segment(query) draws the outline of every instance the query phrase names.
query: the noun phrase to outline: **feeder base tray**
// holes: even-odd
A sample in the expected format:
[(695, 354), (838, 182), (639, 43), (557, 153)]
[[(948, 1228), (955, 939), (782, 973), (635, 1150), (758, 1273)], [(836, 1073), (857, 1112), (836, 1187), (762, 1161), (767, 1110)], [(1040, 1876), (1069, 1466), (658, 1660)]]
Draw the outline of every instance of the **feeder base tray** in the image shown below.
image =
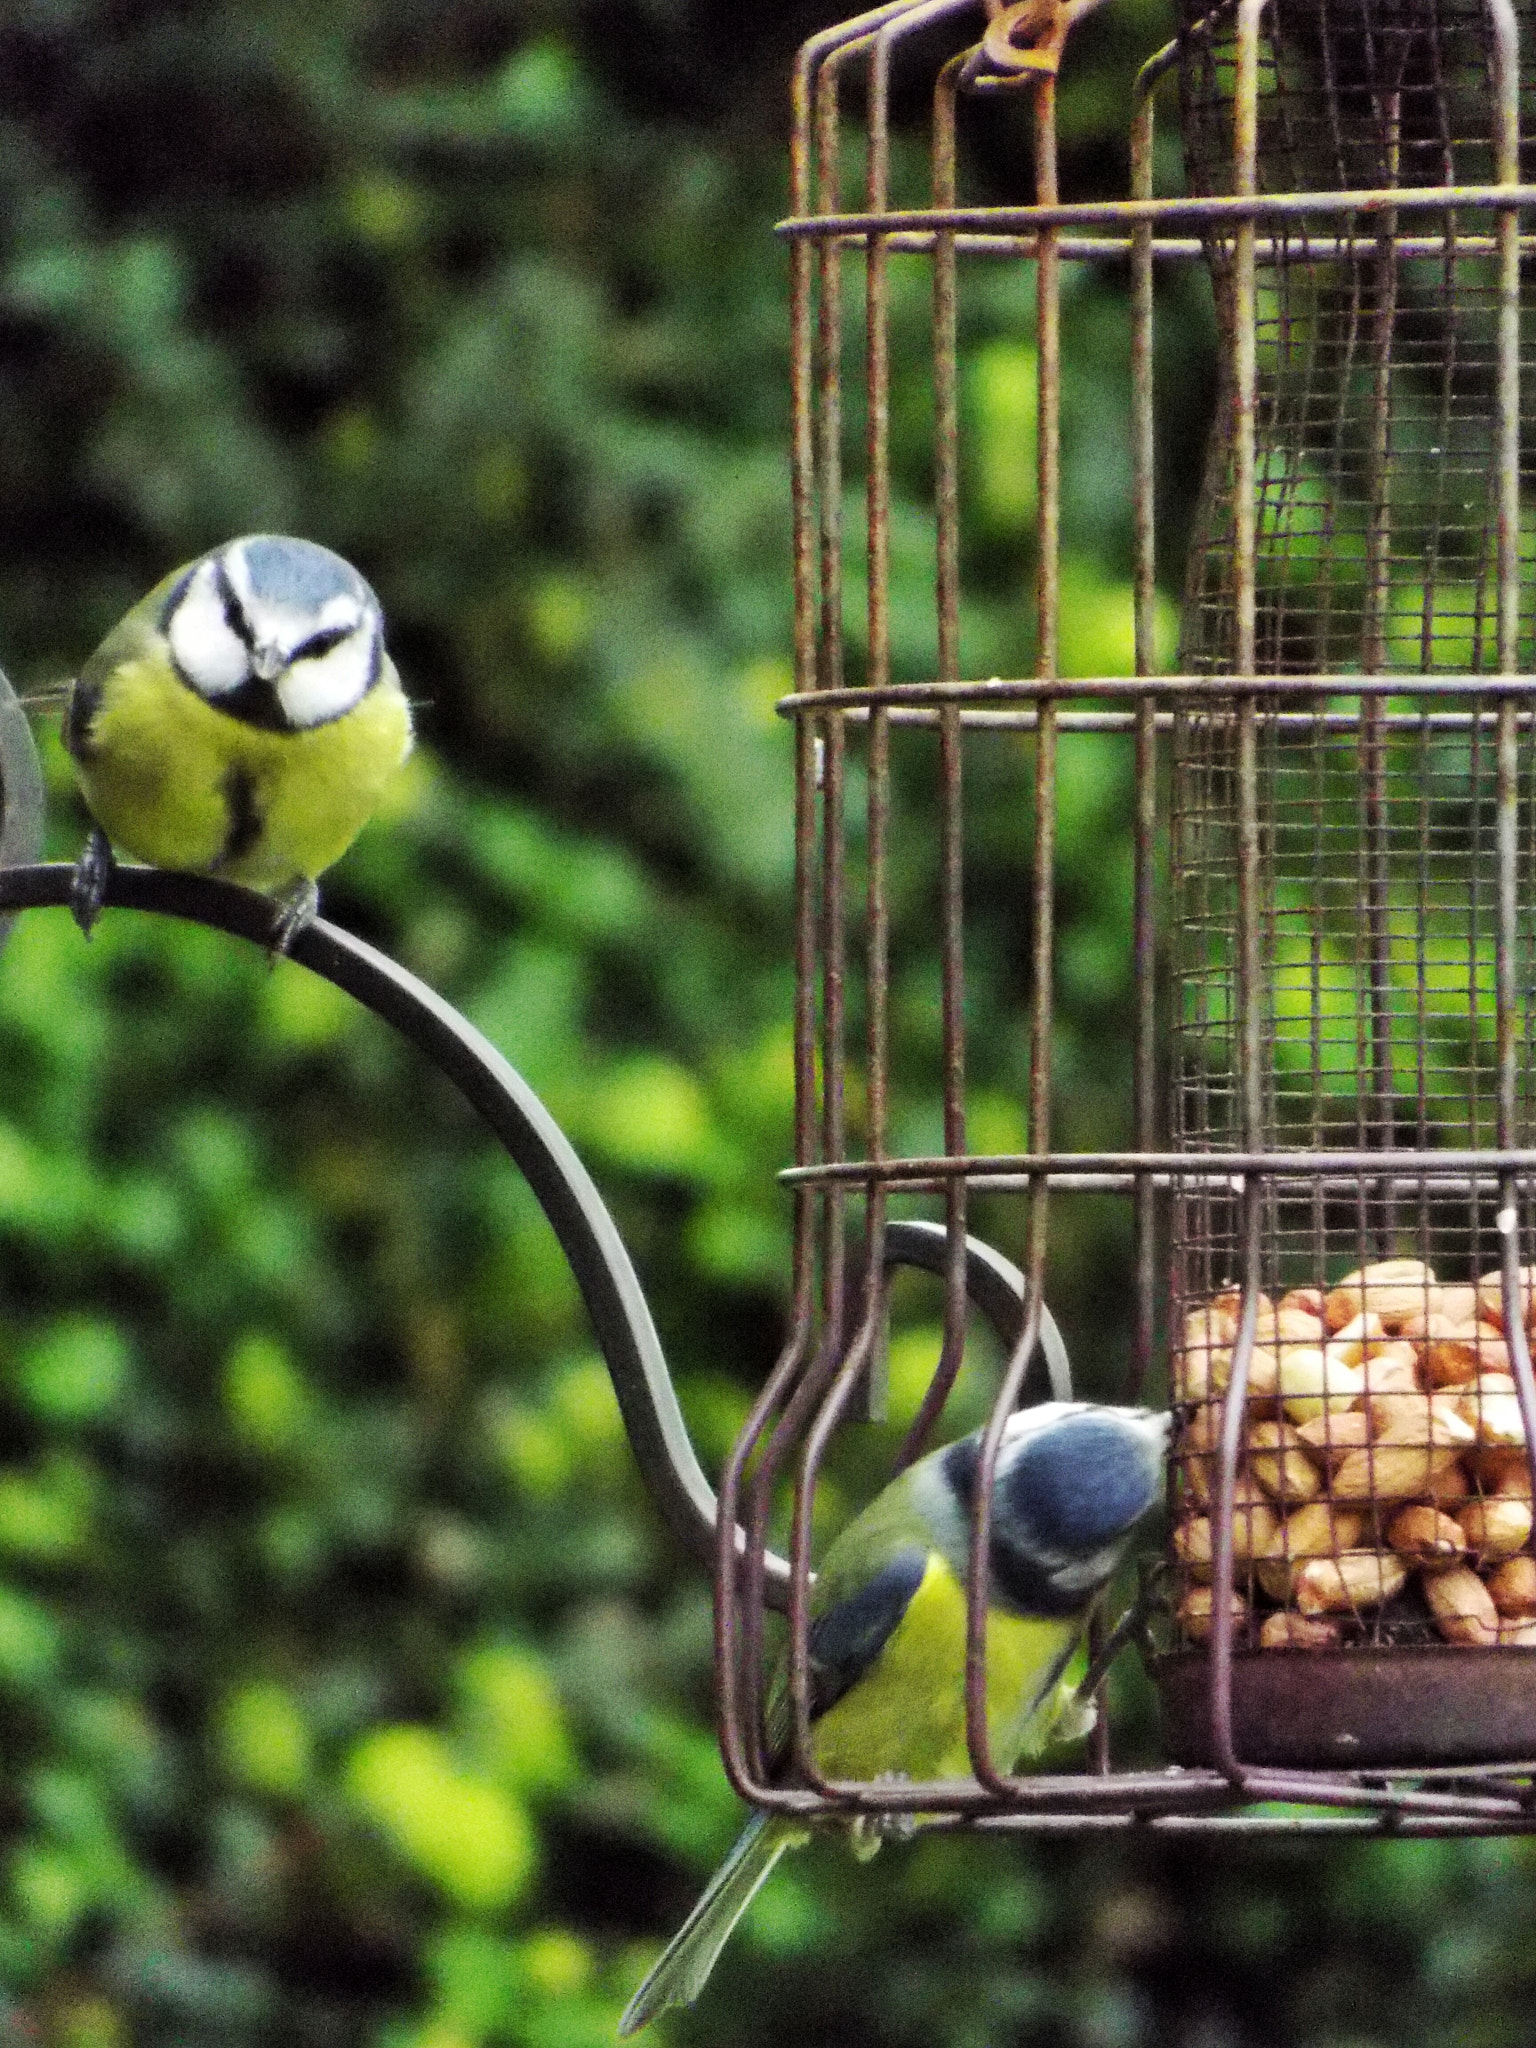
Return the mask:
[[(1429, 1767), (1536, 1759), (1536, 1648), (1505, 1646), (1481, 1649), (1420, 1645), (1335, 1651), (1265, 1650), (1232, 1657), (1232, 1733), (1238, 1760), (1257, 1765), (1342, 1770)], [(1162, 1704), (1164, 1744), (1169, 1759), (1182, 1765), (1211, 1766), (1210, 1661), (1202, 1651), (1164, 1655), (1153, 1666)]]

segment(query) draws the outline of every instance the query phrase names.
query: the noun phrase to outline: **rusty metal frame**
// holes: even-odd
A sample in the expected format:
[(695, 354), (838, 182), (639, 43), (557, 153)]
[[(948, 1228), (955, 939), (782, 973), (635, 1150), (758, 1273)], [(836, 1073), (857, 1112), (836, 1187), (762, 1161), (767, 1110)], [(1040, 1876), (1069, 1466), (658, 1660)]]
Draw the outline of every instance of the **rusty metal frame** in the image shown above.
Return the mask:
[[(717, 1616), (723, 1752), (736, 1789), (762, 1806), (803, 1817), (913, 1809), (984, 1827), (1229, 1827), (1287, 1832), (1483, 1833), (1536, 1829), (1528, 1764), (1400, 1772), (1262, 1768), (1244, 1760), (1233, 1737), (1232, 1520), (1242, 1402), (1255, 1343), (1264, 1203), (1283, 1191), (1373, 1183), (1389, 1209), (1397, 1191), (1499, 1188), (1506, 1332), (1529, 1443), (1536, 1446), (1536, 1388), (1519, 1307), (1516, 1195), (1536, 1172), (1536, 1150), (1516, 1143), (1516, 738), (1536, 721), (1536, 681), (1518, 675), (1519, 259), (1535, 250), (1536, 186), (1520, 182), (1516, 24), (1511, 0), (1490, 0), (1498, 149), (1492, 184), (1275, 194), (1257, 178), (1260, 26), (1268, 0), (1225, 0), (1202, 25), (1235, 38), (1232, 189), (1220, 196), (1158, 200), (1152, 190), (1153, 102), (1179, 47), (1159, 51), (1142, 70), (1132, 105), (1132, 193), (1124, 202), (1061, 203), (1055, 181), (1054, 70), (986, 80), (980, 0), (896, 0), (812, 39), (794, 72), (791, 158), (792, 454), (796, 583), (796, 689), (780, 706), (797, 731), (796, 1161), (782, 1176), (797, 1205), (796, 1329), (733, 1454), (721, 1494), (748, 1531), (744, 1560), (718, 1546)], [(1041, 1302), (1049, 1189), (1117, 1188), (1134, 1200), (1136, 1292), (1132, 1387), (1152, 1366), (1158, 1300), (1157, 1209), (1168, 1190), (1205, 1184), (1241, 1191), (1243, 1303), (1218, 1466), (1213, 1639), (1204, 1665), (1210, 1770), (1116, 1772), (1101, 1741), (1084, 1773), (1008, 1777), (986, 1753), (981, 1566), (986, 1544), (986, 1488), (973, 1534), (966, 1690), (973, 1780), (935, 1788), (824, 1782), (809, 1752), (807, 1648), (810, 1506), (827, 1441), (868, 1377), (884, 1308), (873, 1273), (851, 1333), (841, 1325), (848, 1202), (860, 1200), (873, 1238), (894, 1192), (941, 1195), (951, 1261), (958, 1260), (971, 1190), (1025, 1194), (1023, 1261), (1030, 1302)], [(1496, 673), (1415, 679), (1366, 660), (1364, 674), (1260, 674), (1256, 638), (1255, 420), (1257, 271), (1302, 232), (1315, 256), (1479, 254), (1498, 263), (1499, 600)], [(1257, 991), (1261, 970), (1259, 746), (1264, 731), (1363, 730), (1369, 787), (1390, 732), (1464, 728), (1496, 748), (1496, 1145), (1452, 1150), (1344, 1146), (1280, 1151), (1266, 1144)], [(1215, 1158), (1157, 1146), (1156, 864), (1162, 747), (1182, 717), (1219, 702), (1233, 717), (1238, 895), (1238, 1143)], [(1133, 1149), (1069, 1154), (1050, 1145), (1052, 772), (1059, 733), (1120, 731), (1135, 735)], [(972, 680), (960, 674), (955, 348), (958, 257), (1032, 261), (1035, 267), (1039, 469), (1036, 675)], [(1154, 270), (1203, 256), (1215, 240), (1227, 274), (1237, 638), (1227, 672), (1157, 676), (1154, 643), (1152, 336)], [(1060, 266), (1130, 258), (1136, 675), (1063, 679), (1056, 671)], [(960, 759), (967, 734), (1012, 730), (1034, 736), (1032, 1043), (1027, 1150), (981, 1156), (965, 1149)], [(937, 729), (939, 925), (943, 958), (943, 1154), (891, 1158), (886, 1139), (884, 976), (890, 732), (899, 725)], [(892, 680), (888, 640), (887, 270), (893, 253), (932, 257), (936, 666), (926, 682)], [(868, 413), (864, 484), (868, 586), (867, 672), (851, 685), (843, 643), (843, 292), (846, 263), (862, 261)], [(952, 169), (957, 94), (978, 83), (1031, 95), (1037, 203), (1006, 208), (960, 205)], [(978, 41), (943, 66), (935, 83), (932, 204), (891, 205), (887, 108), (891, 67), (904, 38), (940, 22), (977, 25)], [(756, 1718), (763, 1673), (759, 1552), (774, 1485), (795, 1473), (788, 1664), (796, 1730), (791, 1763), (768, 1770)], [(866, 1143), (850, 1155), (844, 1101), (850, 934), (844, 848), (848, 739), (859, 733), (868, 783), (864, 967), (869, 979)], [(862, 209), (845, 204), (841, 104), (856, 73), (863, 80), (868, 149)], [(957, 1367), (965, 1300), (951, 1279), (935, 1386), (903, 1455), (912, 1455), (934, 1422)], [(1029, 1331), (1006, 1369), (983, 1441), (986, 1472), (1022, 1380)], [(1479, 1669), (1525, 1687), (1536, 1651), (1478, 1651)], [(1255, 1816), (1255, 1801), (1306, 1802), (1308, 1815)], [(1378, 887), (1367, 927), (1380, 953), (1386, 929)], [(1317, 708), (1334, 691), (1359, 700), (1359, 714)]]

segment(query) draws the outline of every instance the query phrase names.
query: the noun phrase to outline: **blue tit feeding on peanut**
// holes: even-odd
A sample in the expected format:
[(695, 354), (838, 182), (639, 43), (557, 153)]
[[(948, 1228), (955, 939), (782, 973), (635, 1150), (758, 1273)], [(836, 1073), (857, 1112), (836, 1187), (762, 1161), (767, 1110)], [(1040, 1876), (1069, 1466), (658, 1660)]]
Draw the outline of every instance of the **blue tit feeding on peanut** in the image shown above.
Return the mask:
[(270, 894), (278, 904), (272, 944), (281, 951), (316, 913), (316, 878), (345, 852), (372, 814), (412, 744), (411, 710), (384, 645), (382, 611), (371, 587), (347, 561), (313, 542), (281, 535), (239, 537), (175, 571), (130, 610), (91, 656), (72, 686), (62, 734), (97, 827), (77, 869), (73, 908), (86, 932), (99, 912), (114, 847), (157, 866), (216, 875)]
[[(811, 1749), (818, 1772), (831, 1780), (938, 1779), (971, 1775), (965, 1724), (966, 1576), (982, 1439), (979, 1432), (921, 1459), (898, 1477), (836, 1538), (812, 1589), (809, 1637)], [(1136, 1525), (1160, 1497), (1170, 1417), (1139, 1408), (1052, 1401), (1018, 1411), (1007, 1420), (996, 1460), (989, 1531), (986, 1645), (987, 1726), (992, 1761), (1006, 1771), (1055, 1741), (1086, 1735), (1093, 1715), (1078, 1699), (1069, 1668), (1095, 1606), (1123, 1560)], [(696, 1999), (734, 1925), (786, 1849), (804, 1844), (809, 1831), (788, 1816), (758, 1813), (748, 1823), (683, 1926), (637, 1991), (619, 2022), (621, 2037), (635, 2033), (664, 2009)], [(788, 1761), (791, 1716), (786, 1675), (781, 1669), (770, 1691), (767, 1713), (768, 1752), (781, 1769)]]

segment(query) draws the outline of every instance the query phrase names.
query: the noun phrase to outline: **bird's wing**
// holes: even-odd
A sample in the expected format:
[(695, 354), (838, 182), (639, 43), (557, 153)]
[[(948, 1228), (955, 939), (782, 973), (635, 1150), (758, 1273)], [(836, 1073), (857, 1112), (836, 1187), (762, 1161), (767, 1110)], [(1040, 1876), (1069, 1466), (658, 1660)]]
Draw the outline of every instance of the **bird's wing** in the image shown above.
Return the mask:
[(91, 732), (108, 676), (123, 664), (152, 656), (156, 648), (156, 615), (148, 609), (152, 600), (148, 597), (123, 618), (92, 655), (73, 682), (64, 713), (62, 739), (69, 753), (83, 757), (91, 750)]
[[(876, 1572), (841, 1594), (835, 1585), (827, 1589), (831, 1600), (814, 1615), (809, 1628), (810, 1688), (810, 1718), (814, 1721), (841, 1700), (876, 1661), (901, 1622), (925, 1575), (929, 1554), (913, 1542), (894, 1551)], [(786, 1673), (782, 1669), (775, 1677), (766, 1707), (767, 1754), (775, 1766), (788, 1754), (791, 1732), (791, 1706)]]

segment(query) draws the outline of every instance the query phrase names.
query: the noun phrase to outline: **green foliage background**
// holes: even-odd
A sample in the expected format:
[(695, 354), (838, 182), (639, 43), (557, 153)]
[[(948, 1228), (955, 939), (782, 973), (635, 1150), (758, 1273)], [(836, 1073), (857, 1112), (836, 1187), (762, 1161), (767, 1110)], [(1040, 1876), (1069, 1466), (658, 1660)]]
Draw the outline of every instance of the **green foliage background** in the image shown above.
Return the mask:
[[(241, 529), (306, 531), (357, 559), (381, 591), (425, 739), (394, 808), (327, 882), (328, 913), (387, 946), (465, 1009), (543, 1093), (605, 1187), (644, 1278), (706, 1463), (716, 1463), (782, 1335), (787, 1207), (772, 1178), (789, 1153), (789, 746), (772, 704), (789, 683), (782, 156), (787, 58), (826, 5), (746, 12), (709, 0), (240, 1), (16, 0), (0, 21), (0, 640), (23, 688), (57, 682), (166, 567)], [(109, 914), (89, 948), (59, 913), (24, 919), (0, 966), (0, 2039), (78, 2047), (594, 2048), (737, 1824), (712, 1744), (707, 1586), (675, 1552), (638, 1482), (571, 1280), (531, 1199), (449, 1093), (328, 987), (199, 931)], [(1230, 1848), (941, 1837), (855, 1865), (828, 1842), (780, 1870), (697, 2009), (658, 2030), (678, 2042), (1145, 2044), (1515, 2042), (1529, 2038), (1531, 1858), (1522, 1844)], [(1111, 1144), (1127, 1127), (1126, 760), (1113, 747), (1063, 752), (1059, 1141)], [(966, 401), (976, 433), (966, 659), (986, 672), (1028, 659), (1028, 284), (1002, 272), (967, 302)], [(1068, 659), (1085, 671), (1125, 665), (1124, 279), (1073, 280), (1068, 303)], [(973, 1141), (1003, 1148), (1021, 1135), (1018, 762), (974, 794)], [(1168, 28), (1157, 0), (1120, 0), (1083, 34), (1062, 106), (1069, 190), (1123, 192), (1126, 83)], [(1125, 1217), (1087, 1201), (1060, 1214), (1052, 1298), (1100, 1386), (1123, 1352)], [(1210, 401), (1209, 310), (1191, 279), (1167, 286), (1163, 344), (1171, 588)], [(933, 1124), (920, 1076), (936, 973), (923, 933), (922, 796), (913, 793), (897, 977), (903, 1143)], [(926, 597), (920, 420), (897, 420), (897, 656), (920, 672)], [(989, 114), (975, 141), (980, 186), (1017, 196), (1027, 154), (1018, 125)], [(932, 1355), (920, 1302), (895, 1345), (898, 1408)], [(85, 826), (52, 740), (55, 849), (71, 854)], [(921, 294), (898, 284), (898, 343), (923, 348)]]

